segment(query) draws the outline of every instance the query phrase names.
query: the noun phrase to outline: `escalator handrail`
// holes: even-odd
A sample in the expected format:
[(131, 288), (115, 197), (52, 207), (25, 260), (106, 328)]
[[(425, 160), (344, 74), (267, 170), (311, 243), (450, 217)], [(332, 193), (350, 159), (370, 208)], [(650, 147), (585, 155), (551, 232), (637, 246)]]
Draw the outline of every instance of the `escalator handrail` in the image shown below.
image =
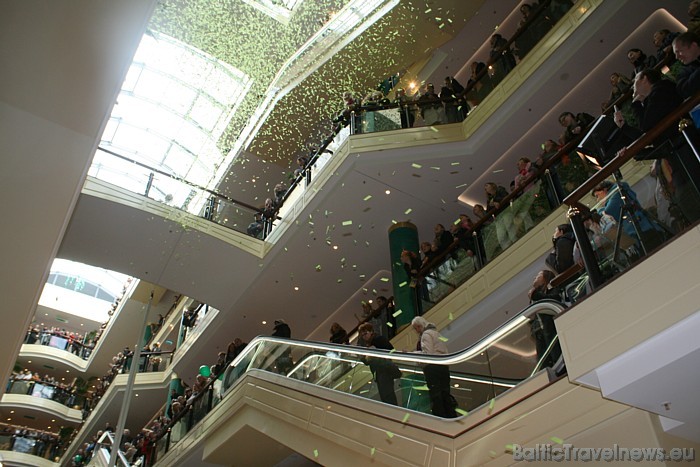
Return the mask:
[(447, 365), (458, 364), (479, 353), (490, 344), (525, 321), (529, 321), (529, 317), (541, 310), (549, 310), (559, 315), (566, 307), (562, 304), (554, 300), (542, 300), (529, 305), (487, 336), (466, 348), (457, 352), (441, 355), (430, 355), (417, 352), (389, 351), (364, 347), (338, 344), (263, 336), (256, 337), (247, 345), (245, 350), (230, 363), (227, 370), (234, 368), (256, 349), (258, 343), (270, 342), (308, 348), (318, 351), (349, 353), (360, 356), (387, 359), (399, 362), (409, 362), (413, 364), (436, 364)]

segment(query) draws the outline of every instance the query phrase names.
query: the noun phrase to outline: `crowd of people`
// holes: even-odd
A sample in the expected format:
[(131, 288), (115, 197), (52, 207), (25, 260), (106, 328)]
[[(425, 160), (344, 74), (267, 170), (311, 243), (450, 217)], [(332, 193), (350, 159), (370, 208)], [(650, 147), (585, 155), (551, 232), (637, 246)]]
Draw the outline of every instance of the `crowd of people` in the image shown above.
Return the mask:
[(22, 452), (55, 461), (63, 454), (64, 446), (59, 436), (55, 433), (20, 426), (5, 424), (0, 424), (0, 451), (11, 451)]
[[(403, 250), (400, 260), (420, 303), (427, 269), (435, 268), (446, 253), (461, 249), (463, 257), (475, 257), (482, 247), (488, 259), (507, 248), (550, 212), (547, 203), (579, 187), (596, 169), (574, 154), (560, 156), (561, 148), (585, 133), (596, 119), (590, 114), (565, 111), (557, 118), (563, 132), (558, 138), (546, 140), (535, 158), (520, 157), (509, 189), (492, 181), (484, 185), (485, 204), (472, 207), (476, 221), (464, 213), (447, 230), (442, 223), (434, 227), (432, 241), (421, 241), (419, 251)], [(590, 244), (601, 263), (610, 258), (613, 265), (636, 260), (644, 250), (651, 250), (665, 239), (700, 218), (700, 204), (696, 189), (676, 153), (662, 150), (642, 153), (638, 158), (653, 161), (651, 173), (657, 181), (655, 212), (651, 213), (641, 207), (634, 191), (628, 184), (618, 179), (599, 183), (590, 193), (598, 202), (598, 208), (583, 211), (583, 219)], [(621, 102), (612, 112), (615, 123), (632, 138), (649, 130), (680, 105), (682, 99), (700, 92), (700, 2), (691, 2), (695, 7), (688, 32), (657, 31), (652, 38), (657, 54), (647, 55), (640, 49), (630, 49), (627, 55), (632, 67), (631, 76), (615, 70), (610, 76), (611, 92), (601, 107), (606, 111)], [(460, 122), (516, 64), (551, 26), (549, 18), (532, 28), (533, 37), (521, 35), (511, 50), (507, 40), (497, 34), (492, 35), (489, 64), (478, 62), (472, 63), (472, 81), (465, 88), (452, 77), (447, 77), (439, 95), (430, 83), (416, 96), (408, 97), (404, 89), (397, 89), (393, 104), (382, 92), (374, 91), (361, 100), (348, 93), (344, 97), (346, 106), (337, 121), (346, 123), (354, 111), (399, 105), (401, 127), (412, 127), (418, 113), (427, 125)], [(237, 337), (217, 358), (216, 363), (197, 373), (194, 385), (172, 393), (166, 410), (136, 437), (123, 444), (122, 450), (145, 455), (148, 445), (165, 429), (171, 426), (171, 436), (179, 437), (171, 425), (186, 410), (206, 410), (200, 404), (202, 391), (213, 390), (215, 401), (220, 394), (219, 376), (247, 345)], [(575, 299), (553, 282), (557, 276), (584, 262), (581, 251), (570, 224), (560, 224), (552, 234), (552, 249), (545, 260), (545, 267), (536, 276), (527, 295), (532, 302), (544, 299), (567, 301)], [(379, 296), (376, 309), (364, 302), (357, 345), (392, 351), (391, 340), (396, 331), (391, 300)], [(431, 401), (432, 414), (443, 417), (454, 417), (456, 405), (449, 388), (449, 368), (438, 365), (426, 365), (423, 370)], [(398, 406), (394, 382), (401, 377), (401, 370), (389, 360), (368, 357), (365, 362), (374, 376), (380, 400)], [(428, 354), (446, 354), (448, 349), (434, 326), (418, 315), (410, 324), (420, 337), (416, 351)], [(533, 316), (532, 332), (540, 358), (553, 340), (553, 319), (544, 315)], [(281, 183), (274, 188), (274, 197), (266, 200), (260, 219), (273, 219), (286, 193), (286, 186)], [(115, 375), (122, 371), (128, 358), (127, 349), (118, 355), (101, 385), (102, 394)], [(478, 245), (473, 234), (476, 222), (485, 228), (491, 225), (495, 240)], [(349, 345), (348, 332), (338, 323), (332, 323), (330, 342)], [(537, 177), (540, 170), (556, 154), (561, 159), (549, 168), (554, 180), (552, 188)], [(289, 324), (277, 319), (272, 336), (291, 338)], [(281, 373), (291, 369), (291, 355), (282, 353), (275, 363)], [(312, 158), (300, 156), (295, 176), (304, 176)], [(670, 53), (674, 55), (668, 75), (663, 76), (656, 66), (667, 61)], [(523, 22), (528, 21), (534, 6), (522, 5)], [(653, 144), (658, 150), (672, 134), (660, 135)], [(571, 2), (561, 1), (548, 4), (567, 11)], [(621, 256), (611, 258), (616, 242), (622, 242)], [(44, 339), (44, 332), (30, 330), (28, 337), (34, 333), (35, 342)], [(256, 228), (248, 228), (251, 235), (260, 235)], [(620, 101), (632, 91), (630, 102)], [(91, 450), (89, 444), (83, 450), (86, 457)], [(94, 398), (100, 396), (100, 389), (96, 389)]]

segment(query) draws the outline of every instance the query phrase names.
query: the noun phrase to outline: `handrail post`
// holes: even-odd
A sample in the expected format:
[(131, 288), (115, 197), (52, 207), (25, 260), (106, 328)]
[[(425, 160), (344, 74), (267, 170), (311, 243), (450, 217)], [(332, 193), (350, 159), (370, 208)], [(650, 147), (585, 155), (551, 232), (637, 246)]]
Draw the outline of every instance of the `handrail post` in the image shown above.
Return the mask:
[(144, 194), (144, 196), (148, 197), (151, 188), (154, 180), (154, 173), (152, 172), (150, 172)]
[(476, 250), (475, 255), (477, 259), (478, 268), (482, 269), (487, 262), (483, 240), (482, 231), (483, 225), (482, 228), (471, 231), (474, 238), (474, 245)]

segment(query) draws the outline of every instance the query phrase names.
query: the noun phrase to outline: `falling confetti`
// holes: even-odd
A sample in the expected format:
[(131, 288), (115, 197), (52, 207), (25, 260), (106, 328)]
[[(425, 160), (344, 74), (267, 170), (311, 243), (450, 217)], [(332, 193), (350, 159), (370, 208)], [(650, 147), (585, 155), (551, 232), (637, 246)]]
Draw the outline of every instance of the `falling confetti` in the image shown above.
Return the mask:
[(406, 413), (403, 418), (402, 421), (402, 423), (406, 423), (410, 417), (410, 414), (408, 413)]
[(370, 455), (373, 456), (374, 456), (376, 449), (375, 447), (372, 447), (370, 451)]
[(406, 215), (410, 214), (413, 211), (411, 210), (413, 209), (409, 208), (403, 213)]
[(314, 449), (313, 453), (315, 458), (317, 458), (319, 454), (317, 449)]
[(453, 316), (454, 315), (450, 312), (448, 316), (448, 318), (451, 322), (454, 319)]
[(467, 416), (468, 414), (469, 413), (465, 410), (458, 408), (456, 408), (455, 411), (461, 415), (463, 416)]
[(440, 336), (439, 339), (440, 340), (443, 342), (447, 342), (449, 339), (443, 336)]
[(402, 315), (402, 310), (400, 309), (398, 310), (391, 315), (394, 317), (398, 317), (401, 313)]
[(409, 283), (405, 281), (403, 283), (402, 281), (399, 285), (399, 287), (403, 287), (407, 285)]
[(412, 167), (415, 168), (419, 169), (422, 168), (422, 165), (416, 163), (412, 163)]
[(489, 404), (489, 412), (492, 411), (495, 405), (495, 399), (491, 399), (490, 403)]
[(389, 282), (389, 278), (385, 277), (381, 277), (383, 278), (379, 279), (383, 282)]
[(366, 201), (370, 200), (372, 197), (372, 195), (368, 195), (362, 200)]
[(554, 443), (562, 445), (564, 441), (563, 440), (563, 439), (556, 437), (550, 437), (550, 441), (551, 439)]
[(346, 220), (348, 221), (343, 221), (342, 224), (343, 226), (347, 226), (352, 225), (353, 221), (351, 220)]
[(424, 386), (414, 386), (413, 389), (417, 391), (427, 391), (429, 389), (427, 385), (422, 385)]

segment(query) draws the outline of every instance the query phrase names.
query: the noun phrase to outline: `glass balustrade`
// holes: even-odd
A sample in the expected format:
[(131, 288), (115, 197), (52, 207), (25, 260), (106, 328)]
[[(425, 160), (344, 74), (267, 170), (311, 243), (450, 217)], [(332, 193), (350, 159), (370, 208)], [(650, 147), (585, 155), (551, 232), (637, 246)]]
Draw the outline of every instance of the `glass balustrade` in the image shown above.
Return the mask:
[[(226, 398), (231, 389), (249, 372), (261, 371), (277, 374), (289, 379), (375, 401), (394, 404), (405, 409), (430, 414), (432, 410), (430, 392), (425, 375), (438, 368), (447, 368), (451, 395), (456, 403), (458, 415), (463, 415), (483, 405), (546, 367), (555, 366), (560, 372), (564, 364), (556, 337), (550, 333), (543, 347), (534, 325), (540, 315), (555, 316), (565, 308), (557, 302), (545, 301), (534, 304), (523, 310), (482, 340), (460, 352), (442, 356), (435, 356), (412, 352), (384, 351), (363, 347), (261, 337), (254, 339), (219, 378), (212, 378), (205, 389), (174, 413), (172, 422), (157, 441), (155, 448), (156, 457), (162, 455), (181, 439), (220, 402)], [(390, 375), (388, 386), (384, 375)], [(448, 343), (454, 348), (457, 343)]]
[(52, 383), (38, 381), (16, 380), (11, 380), (8, 384), (6, 393), (11, 394), (18, 394), (31, 396), (54, 401), (64, 406), (78, 410), (83, 410), (86, 406), (87, 397), (79, 394), (75, 392), (61, 387)]

